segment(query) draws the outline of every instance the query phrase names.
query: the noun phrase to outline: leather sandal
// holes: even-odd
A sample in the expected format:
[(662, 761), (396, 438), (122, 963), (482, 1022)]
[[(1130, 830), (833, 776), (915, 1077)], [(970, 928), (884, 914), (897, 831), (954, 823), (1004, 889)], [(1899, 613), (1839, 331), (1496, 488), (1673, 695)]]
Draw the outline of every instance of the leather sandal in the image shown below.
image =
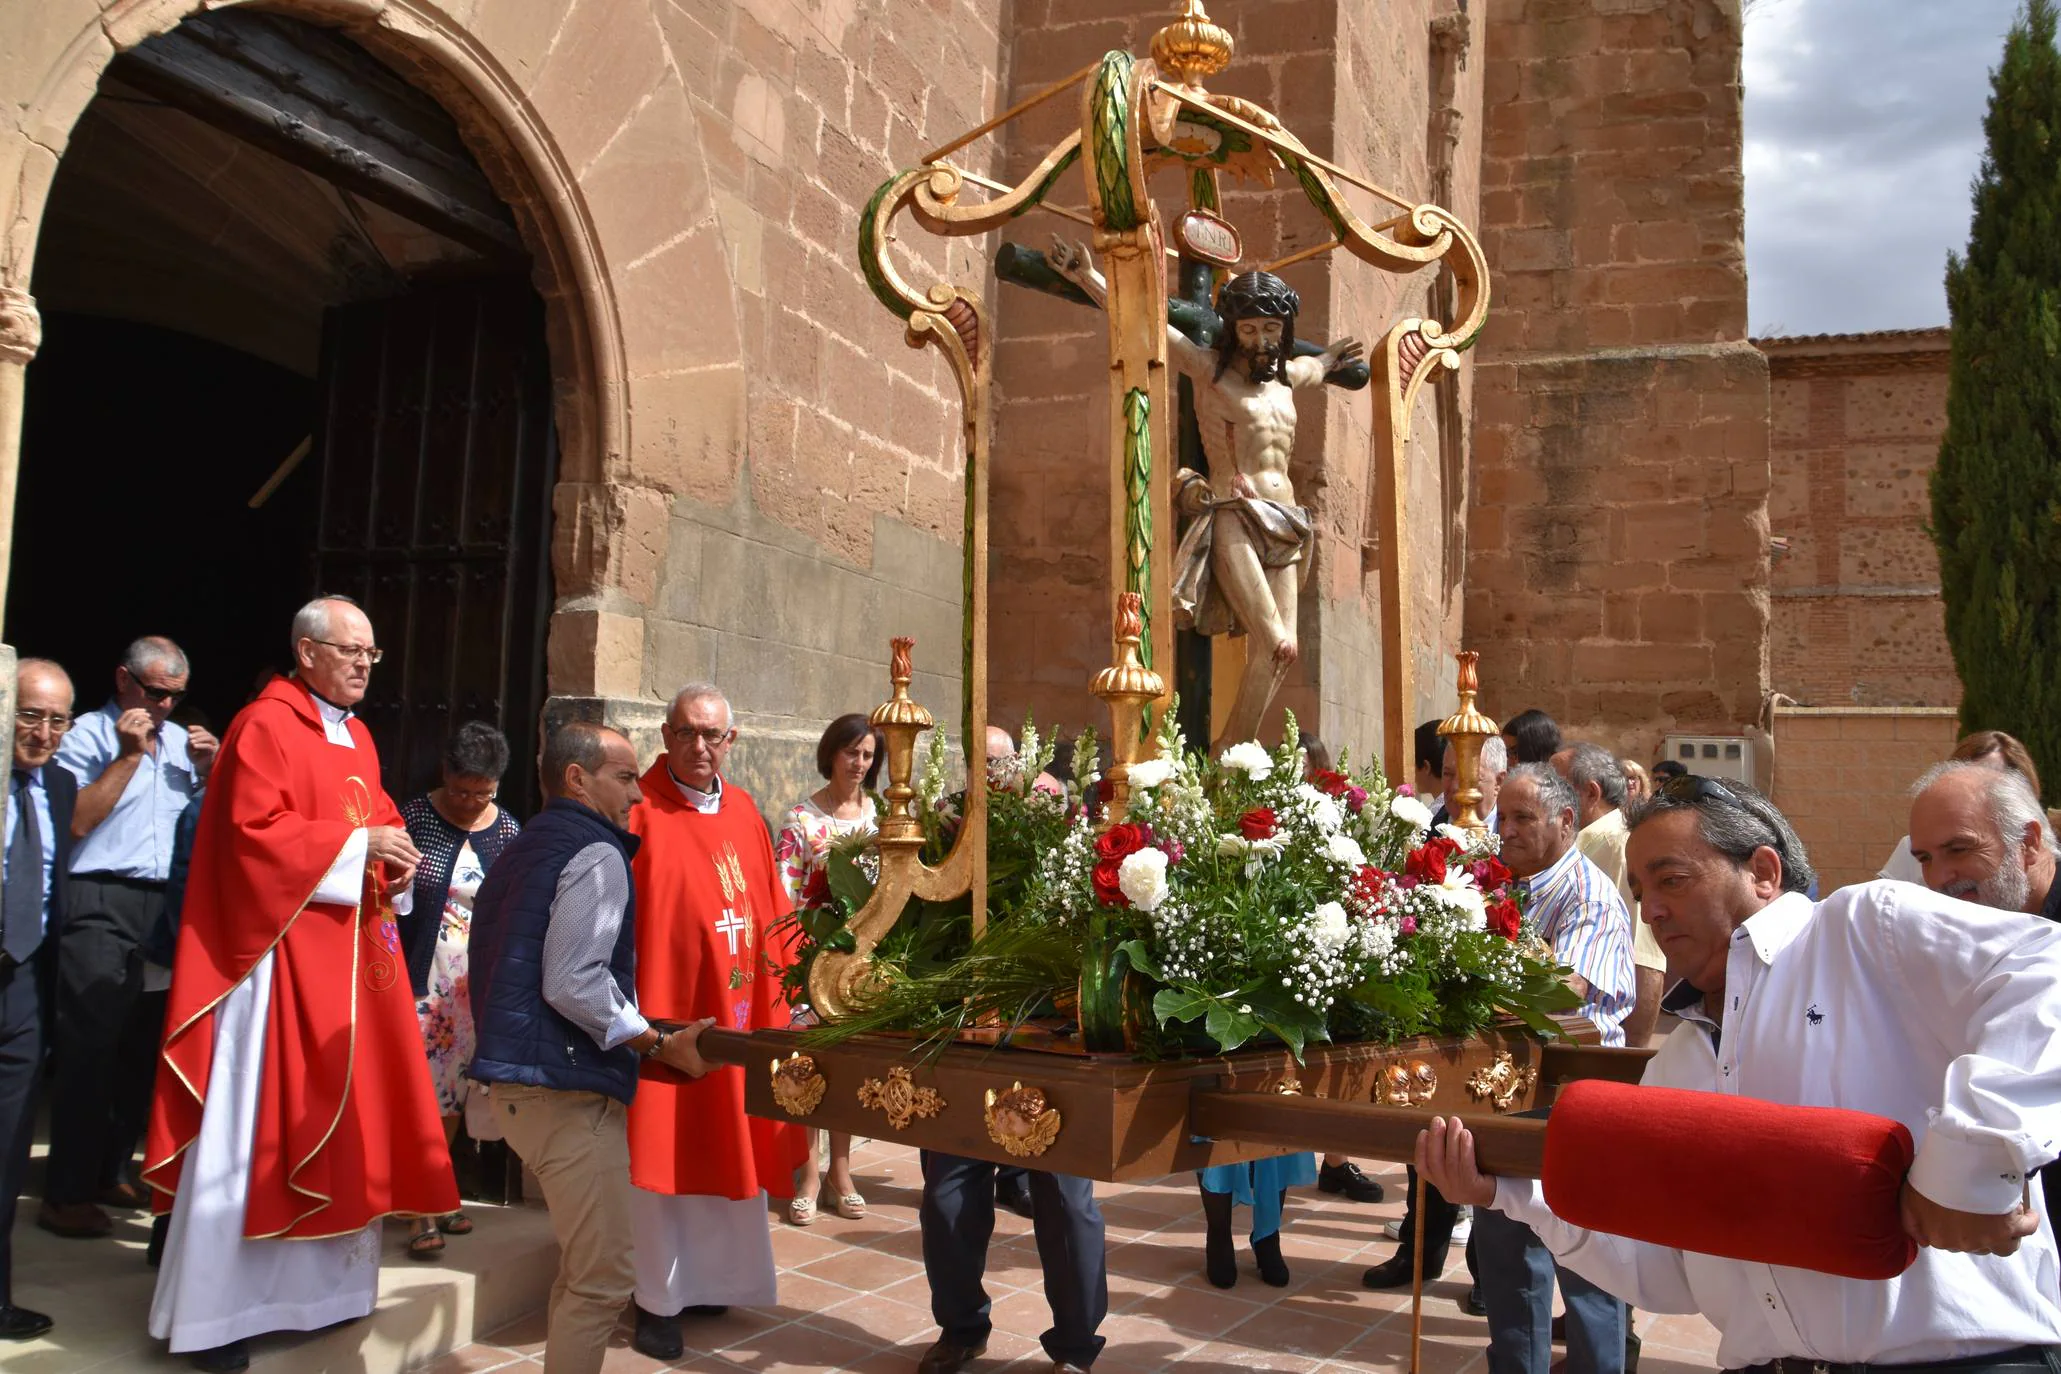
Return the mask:
[(474, 1222), (461, 1210), (436, 1219), (437, 1230), (446, 1235), (461, 1236), (470, 1234), (474, 1229)]
[(433, 1228), (426, 1231), (418, 1231), (411, 1236), (407, 1244), (407, 1253), (410, 1259), (428, 1261), (439, 1259), (446, 1245), (443, 1236), (438, 1230)]

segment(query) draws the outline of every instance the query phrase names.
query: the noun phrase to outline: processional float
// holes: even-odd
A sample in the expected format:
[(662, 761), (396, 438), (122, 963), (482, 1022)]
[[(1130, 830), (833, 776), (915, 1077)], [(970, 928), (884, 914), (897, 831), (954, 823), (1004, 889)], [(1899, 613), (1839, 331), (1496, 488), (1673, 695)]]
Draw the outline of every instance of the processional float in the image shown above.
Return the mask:
[[(1151, 744), (1153, 714), (1166, 709), (1173, 640), (1169, 568), (1174, 513), (1167, 474), (1175, 444), (1168, 361), (1168, 319), (1209, 347), (1224, 324), (1208, 307), (1210, 276), (1239, 265), (1240, 235), (1222, 215), (1221, 175), (1268, 180), (1278, 168), (1294, 179), (1333, 234), (1328, 242), (1269, 266), (1279, 268), (1339, 248), (1387, 273), (1450, 272), (1458, 319), (1403, 318), (1378, 341), (1367, 364), (1344, 363), (1327, 380), (1353, 388), (1372, 382), (1380, 504), (1387, 764), (1400, 773), (1411, 693), (1404, 599), (1401, 462), (1415, 399), (1433, 372), (1454, 367), (1487, 318), (1489, 279), (1478, 242), (1446, 208), (1409, 201), (1311, 152), (1264, 107), (1203, 86), (1230, 61), (1233, 38), (1191, 0), (1153, 39), (1149, 59), (1116, 50), (940, 148), (878, 188), (860, 219), (859, 262), (877, 299), (904, 322), (909, 346), (938, 348), (960, 387), (966, 460), (961, 740), (977, 742), (988, 719), (989, 389), (994, 349), (988, 304), (970, 286), (913, 284), (892, 247), (899, 215), (938, 236), (985, 235), (1037, 207), (1086, 222), (1105, 268), (1110, 361), (1111, 600), (1117, 605), (1116, 660), (1089, 685), (1111, 710), (1107, 817), (1123, 815), (1131, 772)], [(1557, 1014), (1557, 1037), (1509, 1020), (1466, 1038), (1419, 1037), (1400, 1044), (1318, 1044), (1140, 1063), (1122, 1047), (1032, 1027), (974, 1029), (941, 1051), (886, 1034), (828, 1043), (804, 1033), (709, 1031), (702, 1049), (713, 1061), (744, 1067), (751, 1113), (1105, 1180), (1131, 1180), (1310, 1147), (1401, 1160), (1430, 1111), (1508, 1116), (1548, 1100), (1558, 1084), (1577, 1077), (1637, 1078), (1645, 1052), (1603, 1050), (1583, 1018)], [(890, 700), (871, 715), (887, 739), (885, 803), (872, 896), (850, 919), (848, 948), (820, 950), (807, 973), (808, 1002), (831, 1025), (867, 1003), (872, 953), (912, 902), (970, 898), (973, 931), (983, 930), (987, 908), (989, 795), (975, 773), (949, 853), (927, 865), (914, 785), (919, 738), (935, 721), (910, 695), (912, 641), (894, 640)], [(1034, 107), (1077, 91), (1082, 121), (1015, 187), (956, 166), (951, 155)], [(1456, 821), (1479, 832), (1477, 757), (1497, 725), (1474, 708), (1474, 656), (1462, 654), (1462, 707), (1442, 728), (1455, 744), (1461, 783)], [(1513, 1172), (1538, 1173), (1543, 1122), (1513, 1121), (1483, 1136), (1484, 1159)], [(997, 257), (1002, 279), (1088, 300), (1037, 251), (1006, 244)], [(1148, 183), (1168, 165), (1184, 170), (1188, 202), (1172, 233)], [(1045, 204), (1076, 163), (1084, 174), (1087, 215)], [(1341, 181), (1398, 207), (1394, 216), (1370, 225), (1347, 203)]]

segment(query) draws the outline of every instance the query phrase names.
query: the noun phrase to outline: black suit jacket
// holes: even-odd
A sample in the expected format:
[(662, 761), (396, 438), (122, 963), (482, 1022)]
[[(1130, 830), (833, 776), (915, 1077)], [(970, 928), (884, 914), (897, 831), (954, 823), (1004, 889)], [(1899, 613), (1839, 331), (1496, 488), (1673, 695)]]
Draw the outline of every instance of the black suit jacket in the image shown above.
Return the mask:
[(72, 827), (78, 784), (70, 771), (54, 759), (42, 767), (42, 783), (47, 793), (52, 825), (56, 836), (51, 874), (51, 892), (44, 941), (37, 951), (37, 959), (46, 964), (55, 963), (54, 948), (65, 918), (68, 894), (68, 873), (73, 845)]

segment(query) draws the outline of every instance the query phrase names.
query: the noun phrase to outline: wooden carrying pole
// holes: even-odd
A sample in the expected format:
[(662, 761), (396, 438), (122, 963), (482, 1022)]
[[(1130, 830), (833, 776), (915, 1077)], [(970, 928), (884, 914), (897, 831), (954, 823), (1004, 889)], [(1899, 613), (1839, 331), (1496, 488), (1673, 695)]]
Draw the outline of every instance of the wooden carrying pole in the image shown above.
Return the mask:
[[(1195, 1135), (1296, 1151), (1316, 1151), (1400, 1161), (1413, 1158), (1416, 1136), (1437, 1113), (1423, 1109), (1380, 1106), (1267, 1092), (1197, 1089), (1190, 1098), (1189, 1123)], [(1496, 1117), (1486, 1111), (1464, 1119), (1474, 1136), (1477, 1162), (1483, 1173), (1535, 1179), (1542, 1174), (1547, 1122), (1539, 1118)]]

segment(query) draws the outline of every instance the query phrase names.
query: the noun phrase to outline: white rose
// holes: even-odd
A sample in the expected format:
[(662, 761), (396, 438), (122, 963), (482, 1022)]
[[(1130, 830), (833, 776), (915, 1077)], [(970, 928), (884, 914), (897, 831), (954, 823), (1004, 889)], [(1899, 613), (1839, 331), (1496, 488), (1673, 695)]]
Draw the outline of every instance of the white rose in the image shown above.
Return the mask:
[(1118, 873), (1118, 885), (1125, 896), (1138, 909), (1150, 913), (1158, 907), (1168, 894), (1167, 855), (1157, 848), (1146, 848), (1126, 856), (1121, 862)]
[(1264, 780), (1273, 770), (1273, 761), (1263, 747), (1256, 742), (1249, 741), (1231, 745), (1220, 757), (1220, 764), (1227, 769), (1244, 773), (1255, 781)]
[(1356, 869), (1365, 866), (1366, 858), (1361, 848), (1352, 837), (1341, 834), (1331, 834), (1325, 842), (1326, 851), (1330, 858), (1340, 863), (1348, 865)]
[(1313, 938), (1326, 950), (1335, 951), (1341, 947), (1350, 934), (1349, 919), (1342, 905), (1336, 902), (1321, 903), (1310, 916)]
[(1143, 789), (1161, 786), (1174, 772), (1174, 763), (1162, 756), (1130, 764), (1128, 772), (1128, 782), (1133, 789)]
[(1433, 814), (1429, 807), (1414, 796), (1399, 794), (1392, 799), (1389, 808), (1391, 815), (1411, 826), (1413, 830), (1420, 833), (1430, 828)]

